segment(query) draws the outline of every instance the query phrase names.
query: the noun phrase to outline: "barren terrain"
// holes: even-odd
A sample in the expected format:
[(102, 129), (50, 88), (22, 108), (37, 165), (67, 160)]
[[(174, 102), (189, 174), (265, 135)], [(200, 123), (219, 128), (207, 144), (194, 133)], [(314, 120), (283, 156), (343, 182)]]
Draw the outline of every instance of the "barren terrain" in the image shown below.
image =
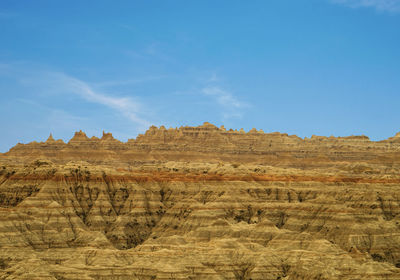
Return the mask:
[(19, 144), (0, 156), (0, 279), (400, 279), (400, 134), (383, 141), (375, 142), (365, 136), (333, 137), (314, 136), (306, 139), (279, 133), (265, 133), (254, 129), (248, 132), (228, 130), (206, 123), (202, 126), (171, 129), (152, 127), (143, 135), (124, 143), (105, 133), (102, 138), (89, 138), (80, 131), (67, 143), (50, 137), (46, 142)]

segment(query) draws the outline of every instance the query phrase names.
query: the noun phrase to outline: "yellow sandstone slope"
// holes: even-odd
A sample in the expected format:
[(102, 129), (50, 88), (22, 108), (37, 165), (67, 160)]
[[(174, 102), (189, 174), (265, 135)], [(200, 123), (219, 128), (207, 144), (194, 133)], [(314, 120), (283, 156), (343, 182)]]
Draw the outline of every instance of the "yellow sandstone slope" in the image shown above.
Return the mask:
[(102, 138), (89, 138), (79, 131), (67, 144), (51, 137), (44, 143), (19, 144), (0, 157), (0, 279), (400, 279), (400, 135), (378, 142), (370, 141), (366, 136), (301, 138), (278, 133), (231, 131), (206, 123), (202, 126), (170, 129), (152, 127), (143, 135), (124, 144), (105, 132)]

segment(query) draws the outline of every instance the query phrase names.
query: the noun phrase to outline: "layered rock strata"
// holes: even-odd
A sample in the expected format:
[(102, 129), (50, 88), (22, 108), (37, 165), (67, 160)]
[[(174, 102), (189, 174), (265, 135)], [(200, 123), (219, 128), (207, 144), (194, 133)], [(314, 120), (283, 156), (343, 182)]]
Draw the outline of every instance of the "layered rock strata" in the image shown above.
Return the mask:
[(45, 142), (34, 142), (27, 144), (19, 144), (12, 148), (4, 155), (9, 159), (21, 162), (42, 157), (57, 163), (64, 163), (74, 160), (84, 160), (88, 162), (97, 164), (124, 163), (129, 165), (139, 161), (186, 161), (256, 163), (298, 167), (304, 168), (309, 167), (327, 166), (342, 162), (365, 162), (370, 163), (393, 162), (400, 163), (400, 133), (386, 140), (377, 142), (371, 141), (365, 136), (333, 137), (314, 136), (303, 139), (297, 136), (278, 133), (266, 133), (254, 129), (248, 132), (232, 130), (227, 130), (223, 127), (219, 128), (209, 123), (205, 123), (201, 126), (195, 127), (183, 127), (176, 129), (152, 126), (146, 133), (124, 143), (117, 140), (109, 133), (104, 133), (102, 138), (93, 137), (89, 139), (83, 131), (77, 132), (67, 144), (60, 140), (55, 141), (52, 136)]
[(0, 158), (0, 279), (400, 279), (400, 172), (398, 136), (379, 142), (374, 142), (363, 136), (340, 138), (315, 137), (306, 139), (280, 134), (266, 134), (254, 130), (247, 133), (227, 130), (207, 124), (200, 127), (171, 130), (155, 127), (136, 139), (123, 144), (107, 133), (101, 138), (87, 138), (83, 132), (78, 132), (68, 144), (50, 139), (44, 143), (19, 144)]

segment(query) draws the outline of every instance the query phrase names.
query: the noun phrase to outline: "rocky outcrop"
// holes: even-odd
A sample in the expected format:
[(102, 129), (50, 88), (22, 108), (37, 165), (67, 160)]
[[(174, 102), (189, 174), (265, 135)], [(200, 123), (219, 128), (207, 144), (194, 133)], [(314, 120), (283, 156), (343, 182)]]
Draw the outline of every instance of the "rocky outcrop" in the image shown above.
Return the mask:
[(400, 279), (400, 166), (396, 141), (391, 138), (381, 142), (373, 142), (363, 135), (341, 138), (313, 136), (310, 140), (278, 133), (268, 134), (253, 129), (249, 132), (231, 131), (206, 123), (196, 128), (165, 129), (153, 127), (136, 139), (123, 143), (104, 132), (102, 138), (89, 138), (80, 131), (67, 143), (49, 137), (47, 142), (18, 145), (0, 158), (0, 279)]
[(377, 163), (381, 162), (396, 163), (400, 162), (400, 143), (398, 135), (383, 141), (375, 142), (364, 136), (334, 137), (313, 136), (303, 139), (296, 136), (278, 133), (266, 133), (253, 129), (246, 133), (244, 130), (227, 130), (223, 127), (219, 128), (209, 123), (196, 127), (182, 127), (178, 129), (151, 126), (146, 133), (124, 143), (114, 139), (111, 133), (104, 133), (101, 139), (96, 137), (88, 138), (84, 132), (76, 132), (73, 138), (66, 144), (61, 140), (55, 141), (51, 135), (46, 142), (34, 142), (27, 144), (19, 144), (1, 157), (12, 159), (16, 161), (31, 161), (39, 157), (50, 159), (57, 163), (65, 163), (72, 160), (84, 160), (90, 163), (110, 163), (131, 165), (137, 162), (162, 161), (191, 161), (271, 164), (290, 167), (312, 168), (323, 165), (334, 165), (344, 161), (351, 162)]

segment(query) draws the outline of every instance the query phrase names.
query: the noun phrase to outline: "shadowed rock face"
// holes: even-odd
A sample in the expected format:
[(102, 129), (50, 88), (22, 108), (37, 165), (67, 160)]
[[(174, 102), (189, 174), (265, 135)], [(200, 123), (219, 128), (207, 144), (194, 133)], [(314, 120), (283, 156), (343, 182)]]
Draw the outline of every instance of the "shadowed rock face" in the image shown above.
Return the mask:
[(397, 136), (381, 142), (373, 142), (363, 136), (340, 138), (315, 137), (304, 139), (279, 133), (267, 134), (254, 130), (247, 132), (229, 131), (207, 123), (199, 127), (185, 127), (178, 130), (153, 127), (136, 139), (123, 143), (104, 133), (102, 138), (90, 138), (78, 131), (68, 144), (50, 137), (45, 143), (19, 144), (0, 158), (0, 279), (400, 279), (400, 143)]

